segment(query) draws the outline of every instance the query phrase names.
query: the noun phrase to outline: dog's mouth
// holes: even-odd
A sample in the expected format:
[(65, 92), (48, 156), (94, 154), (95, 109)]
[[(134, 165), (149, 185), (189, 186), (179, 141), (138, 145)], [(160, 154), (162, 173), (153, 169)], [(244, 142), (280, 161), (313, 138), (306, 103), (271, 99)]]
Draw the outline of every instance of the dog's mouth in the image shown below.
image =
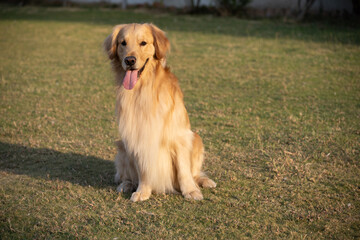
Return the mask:
[(140, 79), (141, 74), (143, 71), (149, 59), (149, 57), (145, 62), (143, 66), (139, 69), (132, 69), (126, 70), (125, 76), (123, 80), (123, 85), (125, 89), (130, 90), (134, 88), (136, 83), (137, 83), (138, 79), (139, 77)]

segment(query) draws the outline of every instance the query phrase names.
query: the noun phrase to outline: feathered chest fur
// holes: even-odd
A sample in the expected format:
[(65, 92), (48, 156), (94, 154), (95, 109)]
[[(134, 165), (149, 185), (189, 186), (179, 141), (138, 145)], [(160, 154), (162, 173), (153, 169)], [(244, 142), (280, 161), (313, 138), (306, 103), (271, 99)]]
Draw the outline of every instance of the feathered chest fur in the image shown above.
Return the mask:
[(135, 153), (142, 151), (139, 147), (154, 147), (159, 144), (163, 129), (163, 118), (159, 117), (162, 115), (161, 106), (154, 95), (151, 86), (138, 86), (140, 87), (130, 91), (123, 88), (118, 89), (117, 104), (117, 112), (119, 132), (122, 140), (129, 151)]

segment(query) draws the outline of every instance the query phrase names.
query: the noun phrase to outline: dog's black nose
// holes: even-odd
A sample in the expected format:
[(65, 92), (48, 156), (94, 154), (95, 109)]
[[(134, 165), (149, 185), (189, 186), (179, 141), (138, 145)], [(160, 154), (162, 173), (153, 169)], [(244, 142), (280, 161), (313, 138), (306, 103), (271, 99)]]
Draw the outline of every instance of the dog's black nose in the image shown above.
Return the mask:
[(136, 58), (133, 56), (129, 56), (124, 59), (126, 65), (131, 66), (133, 66), (136, 62)]

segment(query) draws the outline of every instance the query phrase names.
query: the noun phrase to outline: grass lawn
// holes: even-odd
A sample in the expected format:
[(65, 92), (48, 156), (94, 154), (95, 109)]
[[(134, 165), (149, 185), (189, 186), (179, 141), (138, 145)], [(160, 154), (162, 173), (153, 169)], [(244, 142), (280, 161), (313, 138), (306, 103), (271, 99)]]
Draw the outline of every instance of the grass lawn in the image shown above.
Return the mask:
[[(318, 22), (298, 24), (276, 21), (177, 15), (109, 9), (16, 8), (0, 7), (0, 239), (269, 239), (356, 239), (360, 237), (360, 27), (348, 22)], [(115, 94), (111, 69), (102, 48), (102, 42), (116, 23), (153, 22), (168, 33), (172, 48), (168, 63), (180, 81), (193, 129), (202, 136), (206, 149), (205, 171), (218, 183), (217, 189), (203, 190), (204, 201), (186, 201), (181, 195), (153, 195), (147, 202), (131, 203), (129, 194), (118, 194), (113, 179), (114, 141), (117, 137), (114, 112)]]

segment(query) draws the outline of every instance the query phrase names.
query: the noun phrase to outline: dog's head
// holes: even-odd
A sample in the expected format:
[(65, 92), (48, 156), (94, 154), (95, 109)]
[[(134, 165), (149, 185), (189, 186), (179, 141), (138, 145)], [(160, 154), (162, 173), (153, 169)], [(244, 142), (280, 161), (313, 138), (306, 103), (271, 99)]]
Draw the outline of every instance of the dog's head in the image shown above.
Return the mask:
[(137, 80), (150, 62), (157, 61), (164, 63), (166, 55), (170, 48), (170, 44), (163, 31), (152, 24), (124, 24), (115, 26), (112, 33), (104, 40), (104, 47), (110, 59), (113, 60), (118, 61), (125, 72), (125, 75), (123, 83), (125, 88), (130, 89), (134, 87)]

